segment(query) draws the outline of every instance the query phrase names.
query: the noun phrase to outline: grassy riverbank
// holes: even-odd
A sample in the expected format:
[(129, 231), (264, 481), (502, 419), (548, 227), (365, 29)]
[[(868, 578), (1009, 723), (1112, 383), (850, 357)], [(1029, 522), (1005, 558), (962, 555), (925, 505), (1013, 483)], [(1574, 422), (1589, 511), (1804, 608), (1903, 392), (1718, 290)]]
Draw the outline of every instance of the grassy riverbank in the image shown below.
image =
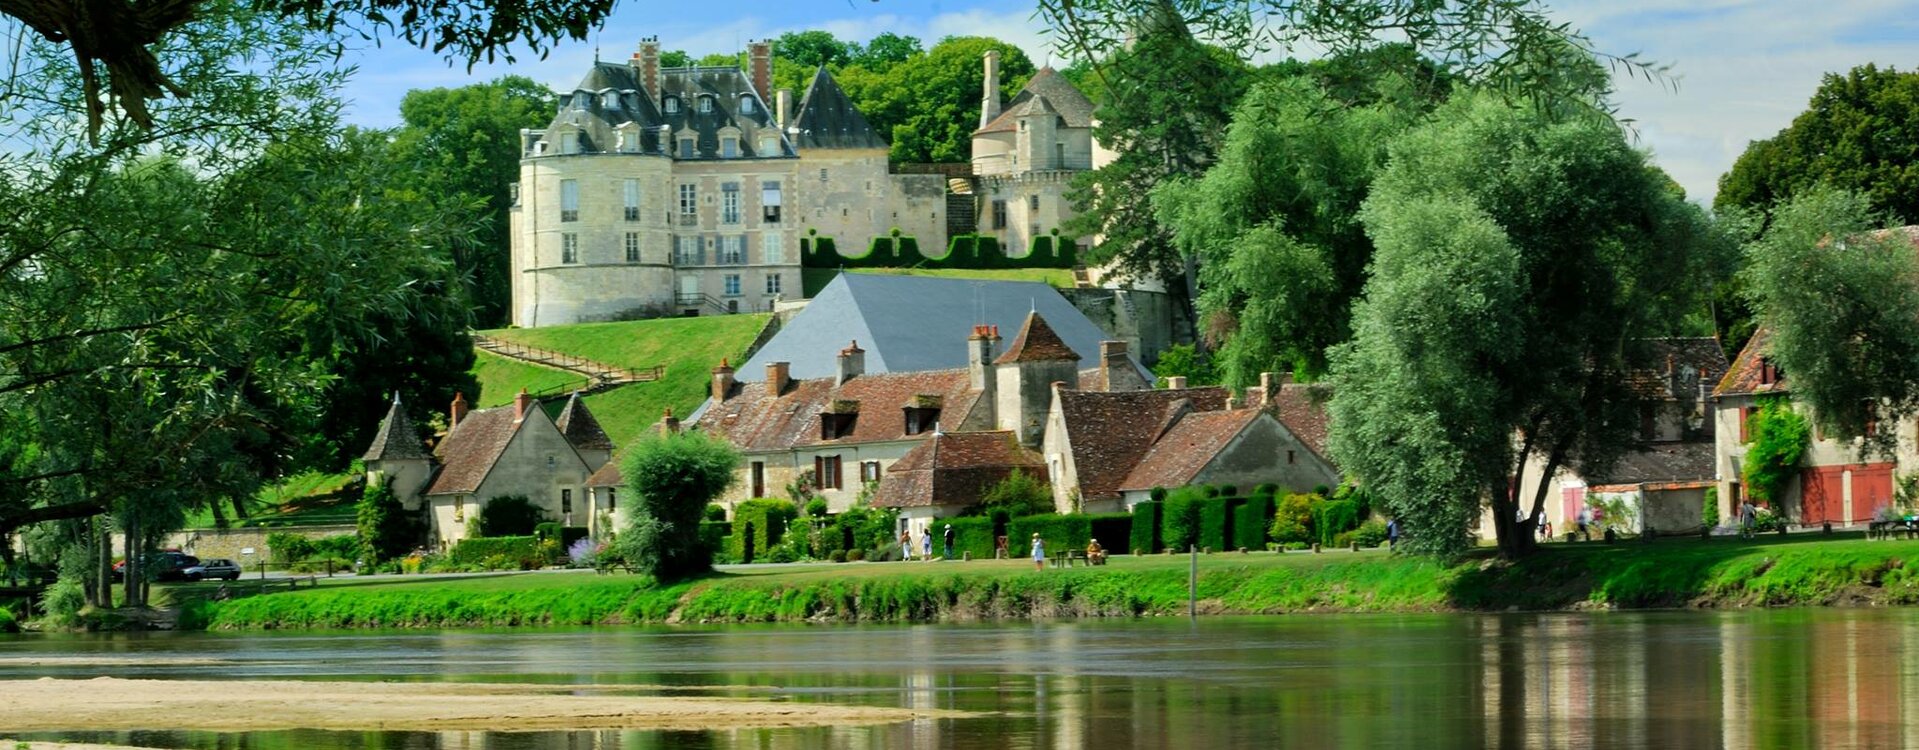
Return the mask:
[[(658, 587), (642, 576), (580, 573), (533, 573), (451, 579), (338, 580), (312, 589), (217, 602), (194, 599), (196, 590), (179, 590), (183, 626), (225, 629), (565, 625), (700, 622), (893, 622), (1025, 618), (1177, 615), (1187, 609), (1187, 559), (1183, 556), (1119, 557), (1104, 568), (1035, 571), (1025, 562), (860, 563), (784, 566), (725, 573), (686, 583)], [(1651, 545), (1557, 545), (1514, 565), (1481, 558), (1450, 565), (1374, 551), (1202, 556), (1198, 586), (1199, 608), (1203, 613), (1237, 614), (1667, 607), (1874, 605), (1919, 603), (1919, 542), (1796, 537), (1753, 542), (1670, 540)]]

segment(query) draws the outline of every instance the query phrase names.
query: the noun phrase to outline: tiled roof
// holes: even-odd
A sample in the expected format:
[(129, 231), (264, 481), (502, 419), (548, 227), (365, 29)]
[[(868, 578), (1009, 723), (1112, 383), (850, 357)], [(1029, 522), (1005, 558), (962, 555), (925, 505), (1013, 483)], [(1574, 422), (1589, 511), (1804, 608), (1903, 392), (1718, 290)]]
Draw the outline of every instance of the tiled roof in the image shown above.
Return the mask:
[(1719, 382), (1729, 368), (1719, 340), (1709, 337), (1674, 337), (1642, 340), (1638, 342), (1642, 347), (1636, 358), (1641, 365), (1633, 369), (1627, 377), (1629, 387), (1641, 398), (1656, 400), (1679, 400), (1691, 402), (1699, 396), (1698, 385), (1704, 383), (1710, 386)]
[(435, 495), (472, 493), (477, 490), (522, 423), (514, 419), (514, 409), (511, 405), (469, 412), (442, 442), (436, 452), (442, 466), (425, 495)]
[(370, 446), (362, 458), (366, 461), (385, 460), (428, 459), (430, 455), (425, 448), (417, 430), (396, 397), (382, 421)]
[(1021, 329), (1006, 351), (996, 359), (996, 364), (1049, 361), (1078, 361), (1082, 358), (1068, 346), (1037, 311), (1033, 312), (1026, 317)]
[(1206, 412), (1223, 410), (1228, 394), (1222, 387), (1204, 387), (1187, 389), (1120, 392), (1059, 390), (1059, 400), (1083, 500), (1109, 499), (1117, 496), (1121, 485), (1169, 425), (1169, 417), (1183, 411)]
[(850, 100), (822, 65), (816, 72), (801, 102), (791, 128), (794, 144), (801, 148), (834, 149), (883, 149), (888, 147), (886, 140), (874, 130), (858, 108)]
[(605, 487), (618, 487), (623, 485), (623, 479), (618, 460), (611, 460), (590, 476), (585, 485), (590, 488)]
[(1329, 430), (1329, 419), (1325, 404), (1330, 396), (1330, 390), (1324, 386), (1311, 384), (1285, 383), (1271, 400), (1276, 417), (1284, 427), (1322, 459), (1328, 459), (1327, 449)]
[(1178, 487), (1186, 485), (1250, 424), (1264, 413), (1261, 409), (1246, 408), (1226, 411), (1188, 413), (1179, 419), (1150, 449), (1120, 485), (1119, 490), (1143, 490), (1158, 487)]
[(1713, 464), (1715, 445), (1712, 441), (1693, 441), (1689, 442), (1660, 443), (1626, 453), (1609, 471), (1585, 478), (1590, 485), (1626, 485), (1713, 480), (1715, 476)]
[[(818, 378), (793, 381), (782, 395), (768, 394), (765, 382), (735, 384), (736, 394), (724, 401), (709, 401), (695, 424), (701, 429), (726, 438), (745, 451), (771, 451), (806, 446), (907, 440), (920, 437), (905, 435), (904, 409), (922, 395), (937, 396), (941, 401), (940, 424), (958, 426), (977, 404), (979, 393), (971, 390), (966, 369), (915, 372), (863, 374), (835, 387), (834, 378)], [(821, 440), (820, 415), (837, 403), (857, 402), (858, 413), (850, 436), (829, 440)]]
[(1091, 128), (1095, 108), (1092, 102), (1068, 80), (1051, 67), (1045, 67), (1037, 71), (1024, 87), (995, 119), (979, 129), (977, 133), (1013, 131), (1022, 113), (1032, 113), (1033, 108), (1026, 106), (1033, 99), (1043, 99), (1044, 111), (1056, 112), (1068, 128)]
[(556, 420), (556, 426), (576, 450), (613, 450), (613, 444), (586, 406), (579, 391), (574, 391), (569, 397)]
[(1016, 468), (1032, 476), (1045, 478), (1044, 464), (1038, 454), (1020, 446), (1014, 433), (1009, 431), (942, 433), (919, 444), (891, 466), (875, 494), (872, 504), (877, 507), (968, 506), (976, 504), (987, 490), (1007, 477)]
[(1714, 396), (1740, 395), (1783, 392), (1788, 388), (1784, 374), (1779, 375), (1770, 383), (1762, 383), (1766, 349), (1772, 334), (1770, 329), (1762, 327), (1756, 330), (1713, 391)]

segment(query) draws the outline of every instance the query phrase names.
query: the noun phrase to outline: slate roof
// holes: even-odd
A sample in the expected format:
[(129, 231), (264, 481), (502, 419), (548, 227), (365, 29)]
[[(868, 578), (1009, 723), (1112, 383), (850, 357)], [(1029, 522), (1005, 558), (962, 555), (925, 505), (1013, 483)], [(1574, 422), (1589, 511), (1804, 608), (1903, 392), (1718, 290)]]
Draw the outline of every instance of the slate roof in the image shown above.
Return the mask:
[(1595, 486), (1711, 481), (1715, 478), (1714, 465), (1715, 444), (1711, 441), (1693, 441), (1655, 444), (1627, 453), (1609, 471), (1586, 478), (1589, 484)]
[[(788, 361), (794, 378), (829, 378), (837, 373), (837, 351), (855, 338), (866, 348), (865, 367), (868, 374), (962, 368), (967, 365), (967, 340), (975, 323), (998, 326), (1008, 333), (1018, 328), (1029, 311), (1036, 309), (1062, 342), (1079, 355), (1080, 370), (1099, 368), (1099, 342), (1110, 337), (1051, 286), (1039, 283), (841, 273), (739, 369), (736, 377), (747, 382), (762, 380), (768, 363)], [(1149, 382), (1152, 375), (1133, 361), (1140, 375)]]
[[(941, 398), (941, 425), (959, 425), (978, 403), (979, 392), (972, 391), (966, 369), (915, 372), (864, 374), (836, 386), (833, 378), (815, 378), (795, 381), (781, 394), (770, 394), (765, 382), (737, 383), (733, 395), (724, 401), (709, 401), (694, 424), (707, 432), (727, 439), (744, 451), (775, 451), (808, 446), (908, 440), (932, 435), (930, 431), (916, 437), (905, 434), (904, 409), (923, 395)], [(851, 435), (830, 440), (821, 439), (820, 414), (836, 404), (856, 402), (858, 412)]]
[(430, 459), (430, 455), (427, 451), (418, 431), (407, 415), (396, 395), (386, 415), (382, 420), (370, 446), (362, 458), (366, 461), (387, 460)]
[(1765, 358), (1764, 354), (1772, 334), (1770, 329), (1762, 327), (1756, 330), (1713, 391), (1713, 396), (1741, 395), (1782, 392), (1787, 389), (1786, 378), (1782, 373), (1771, 383), (1762, 383), (1762, 371)]
[(1729, 366), (1719, 341), (1711, 337), (1674, 337), (1643, 340), (1639, 342), (1643, 347), (1637, 358), (1644, 366), (1635, 368), (1627, 375), (1628, 385), (1638, 397), (1654, 400), (1677, 400), (1690, 402), (1699, 397), (1698, 386), (1701, 382), (1710, 385), (1718, 383), (1727, 373)]
[(514, 408), (510, 405), (469, 412), (439, 445), (436, 454), (442, 465), (425, 494), (434, 495), (473, 493), (477, 490), (523, 422), (514, 420)]
[(967, 506), (977, 504), (987, 490), (1005, 479), (1016, 469), (1045, 480), (1046, 472), (1039, 454), (1019, 446), (1015, 433), (1008, 431), (942, 433), (922, 442), (891, 466), (875, 494), (872, 505), (879, 507)]
[(555, 421), (556, 426), (572, 446), (577, 450), (613, 450), (614, 445), (584, 403), (579, 391), (574, 391), (569, 397)]
[(796, 147), (824, 149), (885, 149), (890, 144), (875, 131), (861, 112), (850, 100), (822, 65), (817, 70), (789, 127), (789, 133)]
[(1223, 410), (1228, 394), (1222, 387), (1122, 392), (1059, 390), (1058, 401), (1065, 423), (1083, 500), (1099, 500), (1117, 497), (1121, 486), (1158, 439), (1185, 413)]
[(1053, 361), (1079, 361), (1081, 356), (1066, 344), (1037, 311), (1028, 314), (1015, 338), (1008, 346), (1007, 350), (998, 357), (994, 364)]
[(1324, 386), (1311, 384), (1287, 383), (1282, 385), (1277, 396), (1269, 396), (1269, 403), (1276, 417), (1284, 427), (1323, 460), (1331, 461), (1328, 456), (1329, 416), (1324, 406), (1330, 395), (1330, 390)]
[[(689, 129), (695, 136), (697, 159), (721, 158), (720, 130), (731, 126), (740, 130), (740, 158), (782, 158), (794, 156), (793, 150), (773, 120), (773, 114), (751, 85), (748, 75), (734, 66), (663, 68), (658, 100), (648, 96), (638, 79), (637, 71), (628, 63), (595, 62), (572, 92), (563, 95), (557, 112), (547, 127), (548, 155), (559, 155), (557, 134), (575, 128), (581, 133), (580, 153), (617, 153), (619, 128), (630, 123), (639, 133), (641, 153), (679, 158), (677, 139)], [(761, 134), (773, 134), (779, 138), (775, 153), (756, 153)], [(679, 99), (678, 111), (668, 115), (661, 104), (670, 96)], [(711, 112), (698, 112), (698, 102), (702, 95), (714, 99)], [(661, 143), (660, 127), (670, 127), (672, 143)], [(741, 100), (753, 101), (752, 112), (742, 112)], [(609, 93), (616, 95), (610, 104), (604, 96)]]
[[(1067, 128), (1091, 128), (1095, 108), (1092, 102), (1067, 79), (1050, 66), (1041, 68), (995, 119), (978, 129), (976, 133), (1015, 131), (1018, 118), (1023, 114), (1043, 113), (1049, 111), (1057, 113)], [(1028, 106), (1035, 99), (1042, 100)]]
[(1155, 442), (1119, 486), (1120, 490), (1145, 490), (1157, 487), (1184, 487), (1235, 438), (1264, 413), (1261, 409), (1244, 408), (1234, 410), (1188, 413), (1183, 416)]

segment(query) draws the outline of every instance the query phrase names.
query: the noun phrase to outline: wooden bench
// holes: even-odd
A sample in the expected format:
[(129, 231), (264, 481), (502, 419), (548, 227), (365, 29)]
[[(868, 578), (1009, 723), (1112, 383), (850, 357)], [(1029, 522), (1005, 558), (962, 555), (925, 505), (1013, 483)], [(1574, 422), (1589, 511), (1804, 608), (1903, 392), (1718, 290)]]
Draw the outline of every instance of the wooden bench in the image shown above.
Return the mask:
[(1868, 523), (1867, 539), (1890, 539), (1902, 531), (1908, 539), (1919, 535), (1919, 521), (1910, 518), (1887, 520), (1875, 520)]
[(1058, 556), (1048, 558), (1053, 567), (1060, 568), (1070, 567), (1075, 564), (1086, 566), (1095, 565), (1103, 565), (1105, 561), (1104, 555), (1097, 561), (1089, 560), (1088, 556), (1083, 550), (1073, 550)]

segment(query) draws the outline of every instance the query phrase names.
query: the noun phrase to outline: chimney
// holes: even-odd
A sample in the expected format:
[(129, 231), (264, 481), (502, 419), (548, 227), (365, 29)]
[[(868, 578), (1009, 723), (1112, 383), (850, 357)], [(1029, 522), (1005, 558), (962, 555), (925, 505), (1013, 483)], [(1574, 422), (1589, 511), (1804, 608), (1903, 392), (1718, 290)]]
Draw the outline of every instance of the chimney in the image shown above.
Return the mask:
[(735, 381), (734, 375), (735, 371), (730, 365), (727, 359), (723, 359), (721, 364), (712, 370), (711, 399), (722, 402), (729, 398)]
[(779, 361), (766, 364), (766, 382), (769, 395), (777, 397), (783, 393), (790, 381), (790, 363), (786, 361)]
[(776, 112), (778, 126), (782, 129), (791, 127), (793, 90), (785, 88), (776, 91)]
[(648, 37), (642, 40), (630, 64), (638, 69), (638, 78), (646, 97), (657, 106), (661, 100), (661, 92), (660, 47), (656, 37)]
[(771, 44), (766, 40), (748, 42), (749, 74), (752, 85), (762, 103), (773, 99), (771, 88)]
[(1166, 388), (1169, 390), (1181, 390), (1187, 388), (1187, 378), (1184, 376), (1168, 376), (1166, 379), (1167, 383)]
[(448, 433), (450, 434), (464, 418), (468, 412), (468, 404), (462, 393), (456, 391), (456, 396), (451, 405), (449, 412)]
[(515, 396), (514, 403), (514, 416), (515, 424), (523, 420), (534, 401), (525, 388), (522, 388), (520, 392)]
[(1261, 400), (1252, 406), (1263, 407), (1273, 402), (1280, 394), (1285, 384), (1291, 381), (1290, 373), (1284, 374), (1277, 374), (1269, 372), (1263, 372), (1260, 376), (1260, 384), (1259, 388)]
[(1229, 393), (1225, 402), (1225, 410), (1235, 410), (1240, 408), (1241, 404), (1241, 399), (1237, 396)]
[(997, 354), (998, 335), (994, 327), (985, 325), (975, 325), (968, 340), (968, 359), (969, 381), (971, 390), (990, 395), (994, 389), (996, 381), (993, 362)]
[(1120, 340), (1100, 341), (1100, 378), (1102, 389), (1109, 392), (1116, 390), (1113, 386), (1115, 373), (1123, 372), (1131, 366), (1127, 356), (1128, 343)]
[(838, 374), (835, 385), (843, 385), (850, 380), (864, 374), (864, 350), (859, 348), (855, 339), (848, 347), (841, 350), (838, 356)]
[(659, 434), (663, 437), (667, 437), (680, 432), (680, 420), (673, 415), (672, 408), (668, 407), (664, 409), (663, 415), (658, 425)]
[(984, 74), (981, 117), (979, 126), (983, 128), (1000, 114), (1001, 110), (999, 87), (999, 69), (1000, 55), (997, 50), (988, 50), (984, 55)]

